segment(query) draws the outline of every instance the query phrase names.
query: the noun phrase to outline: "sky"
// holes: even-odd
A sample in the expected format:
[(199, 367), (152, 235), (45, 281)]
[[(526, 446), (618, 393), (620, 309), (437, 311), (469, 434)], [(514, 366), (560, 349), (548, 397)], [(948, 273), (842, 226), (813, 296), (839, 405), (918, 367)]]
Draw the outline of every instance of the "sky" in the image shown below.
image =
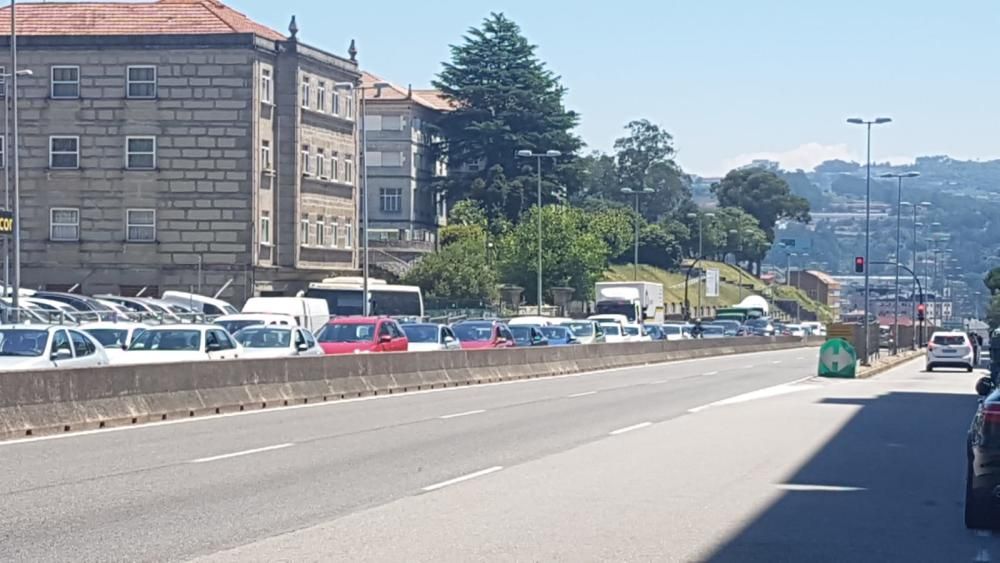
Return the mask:
[(890, 116), (894, 121), (873, 130), (872, 159), (902, 163), (922, 155), (946, 155), (963, 159), (1000, 158), (1000, 3), (993, 0), (841, 0), (834, 2), (801, 0), (620, 0), (611, 3), (588, 0), (453, 0), (337, 2), (326, 0), (227, 0), (230, 6), (283, 33), (295, 13), (301, 41), (343, 55), (351, 39), (356, 39), (361, 67), (394, 83), (427, 88), (450, 54), (449, 45), (460, 43), (464, 32), (492, 12), (502, 12), (519, 24), (539, 55), (569, 89), (565, 104), (582, 115), (578, 132), (591, 150), (608, 151), (629, 120), (647, 118), (674, 135), (678, 163), (690, 173), (713, 177), (758, 158), (777, 160), (787, 169), (808, 169), (829, 158), (864, 160), (865, 130), (845, 123), (846, 117)]

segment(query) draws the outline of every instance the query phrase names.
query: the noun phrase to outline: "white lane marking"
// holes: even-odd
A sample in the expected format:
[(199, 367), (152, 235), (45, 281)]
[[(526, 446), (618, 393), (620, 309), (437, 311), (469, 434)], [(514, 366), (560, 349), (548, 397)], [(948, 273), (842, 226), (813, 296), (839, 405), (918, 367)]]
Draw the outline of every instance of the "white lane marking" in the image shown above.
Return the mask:
[(771, 362), (773, 364), (779, 364), (783, 362), (780, 360), (776, 360)]
[(845, 486), (823, 485), (797, 484), (778, 484), (777, 488), (787, 491), (818, 492), (853, 492), (864, 491), (868, 489), (860, 487)]
[(597, 393), (597, 391), (589, 391), (587, 392), (576, 393), (574, 394), (568, 395), (568, 398), (575, 398), (593, 395)]
[(225, 454), (191, 460), (189, 463), (203, 463), (250, 455), (260, 453), (282, 449), (290, 447), (294, 445), (293, 443), (284, 443), (265, 447), (246, 450)]
[(804, 357), (797, 357), (796, 359), (797, 361), (801, 361), (807, 359)]
[(715, 407), (741, 403), (756, 400), (768, 398), (814, 388), (817, 386), (813, 385), (799, 385), (799, 383), (812, 379), (813, 375), (794, 381), (764, 388), (692, 408), (687, 411), (689, 413), (697, 413)]
[(441, 419), (449, 419), (479, 414), (486, 412), (485, 408), (479, 410), (475, 410), (456, 413), (445, 415), (438, 417)]
[(641, 423), (626, 427), (615, 430), (608, 434), (613, 436), (622, 434), (651, 426), (652, 422), (647, 421)]
[(984, 548), (979, 550), (976, 557), (973, 561), (978, 563), (981, 562), (987, 562), (991, 561), (991, 557), (989, 551)]
[[(717, 356), (668, 361), (642, 365), (628, 366), (531, 379), (524, 379), (464, 386), (446, 387), (401, 393), (373, 395), (362, 397), (340, 399), (323, 402), (314, 402), (256, 410), (250, 410), (183, 418), (132, 425), (29, 437), (16, 440), (0, 440), (0, 448), (46, 441), (76, 438), (100, 434), (109, 434), (119, 432), (154, 429), (158, 427), (182, 424), (202, 423), (234, 417), (265, 415), (305, 409), (339, 406), (358, 402), (407, 398), (428, 394), (448, 392), (458, 392), (498, 386), (528, 384), (626, 371), (718, 360), (729, 361), (735, 357), (746, 357), (787, 352), (793, 349), (786, 349), (732, 354)], [(667, 383), (669, 380), (661, 380), (653, 384)], [(755, 365), (751, 364), (743, 369), (752, 369)]]
[(659, 385), (668, 383), (671, 380), (664, 379), (660, 379), (662, 380), (657, 380), (647, 383), (650, 385)]
[(502, 470), (503, 466), (495, 466), (471, 473), (452, 479), (434, 484), (423, 488), (424, 493), (440, 489), (452, 485), (483, 476)]
[(711, 376), (716, 375), (720, 372), (718, 371), (709, 371), (711, 372), (706, 372), (701, 375), (705, 376)]

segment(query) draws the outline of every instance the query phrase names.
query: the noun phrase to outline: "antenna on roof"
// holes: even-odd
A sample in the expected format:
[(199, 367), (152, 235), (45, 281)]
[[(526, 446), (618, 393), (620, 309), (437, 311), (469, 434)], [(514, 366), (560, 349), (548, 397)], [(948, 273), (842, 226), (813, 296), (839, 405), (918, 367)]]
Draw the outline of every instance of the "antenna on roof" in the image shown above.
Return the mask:
[(296, 19), (295, 15), (292, 15), (290, 23), (288, 29), (293, 40), (296, 39), (297, 34), (299, 30), (298, 25), (297, 27)]
[(412, 95), (413, 91), (412, 88), (412, 84), (408, 84), (407, 97), (408, 99), (412, 99)]

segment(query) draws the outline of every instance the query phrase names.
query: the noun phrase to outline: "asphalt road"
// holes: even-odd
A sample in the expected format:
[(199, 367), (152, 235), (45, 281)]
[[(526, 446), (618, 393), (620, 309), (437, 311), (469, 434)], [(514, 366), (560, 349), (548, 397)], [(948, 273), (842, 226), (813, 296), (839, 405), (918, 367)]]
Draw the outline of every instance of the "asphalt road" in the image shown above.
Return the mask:
[(682, 362), (599, 373), (318, 405), (0, 445), (0, 559), (32, 561), (151, 561), (203, 559), (209, 561), (475, 561), (479, 560), (640, 561), (968, 561), (1000, 551), (993, 538), (964, 531), (961, 520), (962, 439), (976, 398), (970, 393), (974, 379), (963, 373), (917, 374), (917, 363), (870, 381), (799, 381), (815, 372), (814, 348)]

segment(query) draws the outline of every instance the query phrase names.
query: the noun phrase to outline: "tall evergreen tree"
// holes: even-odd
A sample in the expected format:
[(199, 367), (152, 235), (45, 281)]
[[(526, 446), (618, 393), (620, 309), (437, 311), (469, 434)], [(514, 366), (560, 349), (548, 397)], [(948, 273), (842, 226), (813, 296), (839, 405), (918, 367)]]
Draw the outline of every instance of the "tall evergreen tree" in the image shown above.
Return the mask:
[(564, 155), (553, 162), (543, 161), (543, 196), (546, 202), (556, 201), (554, 194), (569, 195), (567, 187), (579, 185), (579, 168), (574, 157), (583, 144), (573, 131), (579, 120), (578, 115), (564, 107), (565, 90), (558, 78), (536, 55), (536, 48), (522, 34), (518, 25), (502, 14), (492, 13), (479, 27), (470, 29), (462, 44), (451, 47), (452, 60), (445, 63), (434, 85), (455, 102), (457, 108), (443, 117), (439, 126), (445, 140), (442, 148), (453, 170), (464, 169), (468, 172), (451, 175), (441, 186), (452, 201), (471, 197), (481, 201), (491, 217), (503, 216), (514, 220), (536, 201), (535, 161), (515, 156), (518, 150), (547, 151), (556, 149)]

